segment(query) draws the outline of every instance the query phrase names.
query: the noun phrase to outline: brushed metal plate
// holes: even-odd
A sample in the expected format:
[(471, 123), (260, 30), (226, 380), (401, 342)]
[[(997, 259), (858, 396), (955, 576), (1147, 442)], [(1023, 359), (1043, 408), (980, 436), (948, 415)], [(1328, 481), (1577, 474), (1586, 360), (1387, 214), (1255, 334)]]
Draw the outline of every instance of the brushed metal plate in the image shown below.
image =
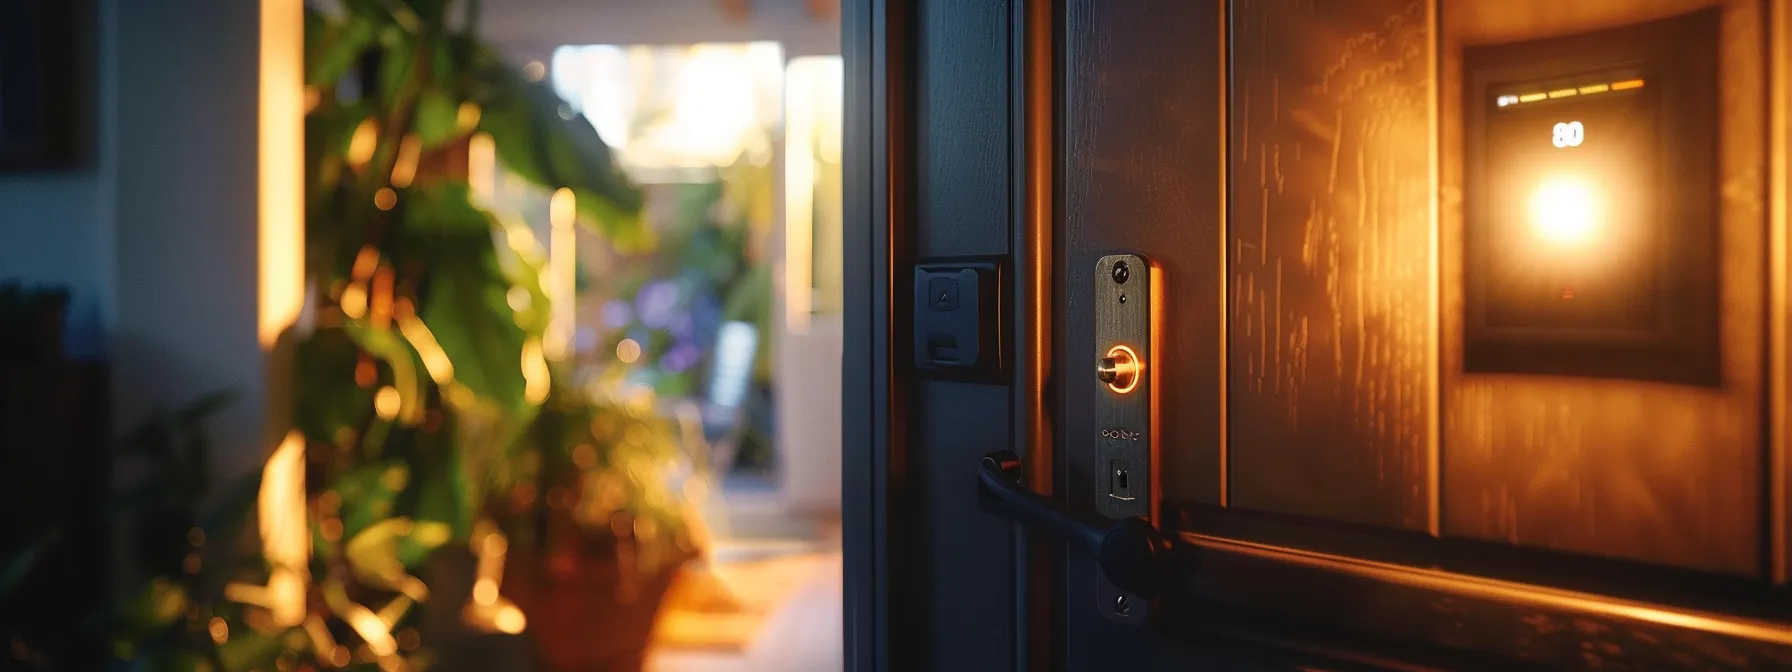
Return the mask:
[[(1091, 358), (1087, 384), (1096, 386), (1095, 431), (1096, 475), (1095, 494), (1097, 511), (1112, 519), (1153, 516), (1156, 487), (1155, 461), (1157, 380), (1155, 362), (1157, 347), (1155, 309), (1158, 299), (1160, 273), (1148, 259), (1138, 255), (1125, 254), (1104, 256), (1097, 263), (1094, 291), (1096, 350)], [(1130, 349), (1140, 366), (1135, 385), (1123, 392), (1095, 375), (1101, 361), (1118, 347)]]

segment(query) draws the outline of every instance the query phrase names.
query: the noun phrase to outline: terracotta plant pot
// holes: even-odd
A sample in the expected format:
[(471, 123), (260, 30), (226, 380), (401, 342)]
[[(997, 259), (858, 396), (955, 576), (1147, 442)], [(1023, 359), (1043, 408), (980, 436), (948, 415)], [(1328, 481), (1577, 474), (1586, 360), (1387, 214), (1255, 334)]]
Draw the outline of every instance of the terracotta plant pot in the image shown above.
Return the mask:
[(554, 671), (631, 672), (643, 669), (654, 624), (666, 593), (683, 563), (672, 564), (649, 576), (626, 570), (618, 561), (615, 539), (584, 537), (557, 543), (545, 548), (512, 548), (505, 563), (503, 593), (521, 608), (528, 618), (527, 636), (534, 642), (540, 669)]

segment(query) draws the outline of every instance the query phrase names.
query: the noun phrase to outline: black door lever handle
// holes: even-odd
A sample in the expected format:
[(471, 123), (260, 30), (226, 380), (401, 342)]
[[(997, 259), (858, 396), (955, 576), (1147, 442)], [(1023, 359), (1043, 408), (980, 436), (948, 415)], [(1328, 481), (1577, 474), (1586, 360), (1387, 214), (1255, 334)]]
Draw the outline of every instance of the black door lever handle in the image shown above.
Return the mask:
[(1011, 450), (988, 453), (982, 458), (978, 473), (980, 498), (986, 510), (1033, 528), (1039, 529), (1083, 549), (1096, 559), (1099, 569), (1112, 584), (1139, 597), (1156, 598), (1161, 586), (1169, 553), (1167, 545), (1154, 527), (1142, 518), (1110, 519), (1091, 512), (1085, 514), (1067, 510), (1019, 483), (1021, 460)]

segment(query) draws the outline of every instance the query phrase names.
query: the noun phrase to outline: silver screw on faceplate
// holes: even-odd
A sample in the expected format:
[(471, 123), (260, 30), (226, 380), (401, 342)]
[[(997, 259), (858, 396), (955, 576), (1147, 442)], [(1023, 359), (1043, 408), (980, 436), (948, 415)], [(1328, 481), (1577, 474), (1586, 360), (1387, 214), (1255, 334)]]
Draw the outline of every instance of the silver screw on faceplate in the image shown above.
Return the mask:
[(1125, 617), (1130, 614), (1130, 603), (1126, 596), (1122, 595), (1115, 598), (1114, 607), (1115, 612), (1118, 616)]

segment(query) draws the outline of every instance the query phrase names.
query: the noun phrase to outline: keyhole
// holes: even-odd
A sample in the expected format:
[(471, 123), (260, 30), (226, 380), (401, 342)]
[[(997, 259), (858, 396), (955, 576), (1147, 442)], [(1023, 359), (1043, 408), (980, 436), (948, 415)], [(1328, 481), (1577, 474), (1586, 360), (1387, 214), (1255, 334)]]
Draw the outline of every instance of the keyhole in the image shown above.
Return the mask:
[(1126, 490), (1129, 489), (1128, 481), (1129, 477), (1128, 471), (1124, 469), (1120, 469), (1115, 471), (1115, 478), (1117, 487), (1122, 490)]

